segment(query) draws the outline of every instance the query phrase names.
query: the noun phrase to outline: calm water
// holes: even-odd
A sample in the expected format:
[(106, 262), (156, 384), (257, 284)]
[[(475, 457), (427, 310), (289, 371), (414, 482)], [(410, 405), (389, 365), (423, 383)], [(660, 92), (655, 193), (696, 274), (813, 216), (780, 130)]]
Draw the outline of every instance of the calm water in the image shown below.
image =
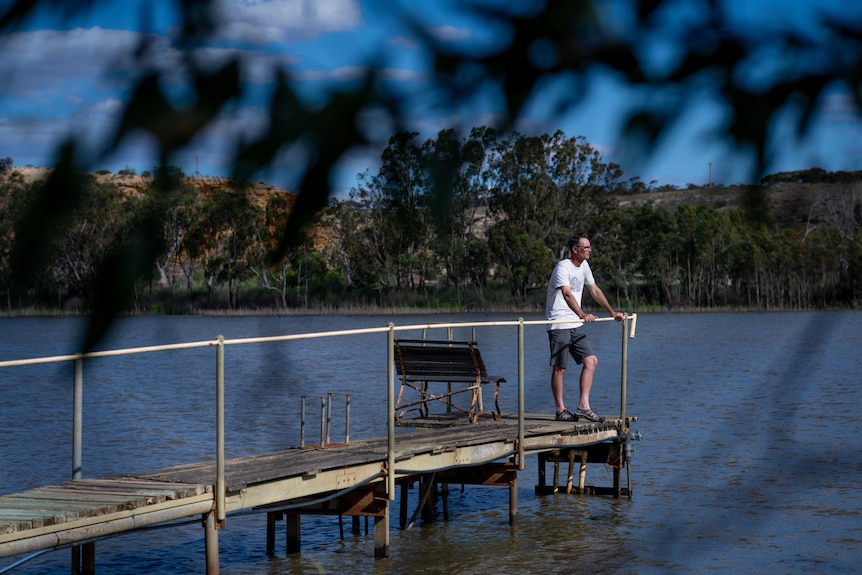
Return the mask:
[[(862, 471), (860, 366), (862, 312), (764, 314), (640, 314), (637, 337), (629, 342), (628, 413), (640, 417), (635, 429), (642, 434), (631, 465), (633, 500), (583, 496), (535, 496), (536, 456), (528, 457), (528, 469), (519, 475), (519, 522), (508, 526), (508, 490), (467, 486), (450, 494), (450, 518), (400, 531), (393, 516), (390, 559), (374, 562), (372, 534), (340, 540), (337, 518), (303, 517), (303, 553), (286, 558), (280, 533), (278, 557), (265, 557), (265, 515), (230, 517), (220, 536), (222, 573), (257, 575), (329, 573), (417, 574), (630, 573), (857, 573), (862, 555), (862, 501), (857, 482)], [(214, 350), (197, 349), (92, 360), (85, 364), (83, 472), (89, 477), (154, 469), (214, 458)], [(227, 455), (233, 457), (282, 449), (299, 444), (299, 397), (346, 390), (352, 394), (351, 439), (385, 435), (385, 334), (226, 347)], [(66, 481), (71, 476), (71, 364), (0, 370), (0, 494)], [(515, 319), (508, 316), (425, 316), (413, 317), (201, 318), (191, 316), (123, 319), (102, 347), (107, 349), (158, 344), (315, 331), (461, 320)], [(196, 524), (121, 536), (96, 543), (98, 574), (204, 573), (203, 530)], [(73, 353), (81, 319), (0, 319), (0, 360)], [(601, 360), (591, 403), (597, 411), (610, 414), (619, 410), (620, 328), (604, 322), (587, 327)], [(490, 370), (510, 378), (501, 401), (504, 411), (516, 410), (516, 330), (508, 328), (480, 328), (477, 335)], [(527, 327), (526, 403), (528, 411), (552, 411), (544, 327)], [(38, 555), (11, 573), (68, 574), (69, 549)], [(611, 486), (611, 471), (591, 464), (587, 483)], [(574, 372), (566, 380), (569, 404), (576, 403)], [(333, 440), (343, 433), (336, 402)], [(0, 570), (22, 558), (0, 559)], [(317, 422), (311, 423), (310, 442), (316, 442)]]

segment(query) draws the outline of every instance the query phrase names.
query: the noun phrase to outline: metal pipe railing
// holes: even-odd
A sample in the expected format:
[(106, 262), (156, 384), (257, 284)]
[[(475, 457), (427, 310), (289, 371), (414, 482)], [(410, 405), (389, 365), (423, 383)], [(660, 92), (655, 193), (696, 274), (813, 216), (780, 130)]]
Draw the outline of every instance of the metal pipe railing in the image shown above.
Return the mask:
[(338, 392), (327, 392), (326, 400), (327, 402), (327, 416), (326, 439), (326, 445), (330, 444), (331, 440), (332, 403), (333, 395), (345, 395), (345, 436), (344, 443), (349, 443), (350, 411), (350, 404), (351, 398), (350, 393)]

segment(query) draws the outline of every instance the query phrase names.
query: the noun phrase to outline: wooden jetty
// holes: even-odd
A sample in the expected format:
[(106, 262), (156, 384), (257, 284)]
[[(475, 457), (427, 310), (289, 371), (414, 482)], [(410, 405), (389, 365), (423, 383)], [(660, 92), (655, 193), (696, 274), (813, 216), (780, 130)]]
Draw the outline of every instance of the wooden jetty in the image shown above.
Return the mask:
[[(86, 543), (82, 573), (94, 562), (92, 542), (98, 538), (200, 515), (205, 521), (208, 572), (217, 572), (217, 523), (214, 518), (216, 461), (179, 466), (145, 473), (94, 479), (83, 479), (0, 497), (0, 557)], [(298, 551), (300, 542), (299, 515), (315, 513), (374, 517), (374, 556), (388, 556), (389, 536), (389, 501), (384, 481), (388, 457), (386, 437), (324, 446), (311, 446), (225, 461), (226, 512), (255, 511), (267, 514), (267, 552), (274, 552), (274, 522), (286, 515), (287, 551)], [(472, 424), (464, 417), (443, 415), (404, 421), (401, 426), (419, 425), (410, 432), (398, 434), (395, 476), (402, 493), (400, 517), (402, 528), (406, 521), (406, 486), (436, 474), (435, 482), (505, 486), (510, 488), (510, 522), (517, 516), (518, 414), (506, 414), (498, 421), (490, 417)], [(637, 418), (610, 418), (603, 423), (556, 422), (551, 415), (524, 415), (524, 451), (544, 454), (540, 461), (571, 462), (576, 456), (584, 464), (592, 462), (624, 468), (621, 445), (626, 439), (623, 431)], [(567, 485), (552, 487), (584, 492), (583, 475), (579, 473), (580, 485), (574, 485), (570, 464)], [(610, 493), (631, 495), (626, 487), (618, 484), (606, 489)]]
[[(549, 323), (517, 321), (415, 325), (332, 332), (231, 340), (220, 337), (209, 341), (24, 360), (0, 361), (0, 368), (54, 362), (74, 361), (73, 476), (70, 482), (0, 496), (0, 558), (53, 549), (72, 547), (72, 573), (95, 574), (95, 544), (100, 538), (200, 517), (205, 528), (206, 574), (219, 574), (218, 533), (231, 514), (256, 512), (266, 516), (267, 554), (275, 553), (276, 521), (285, 519), (287, 552), (299, 551), (301, 514), (321, 514), (374, 518), (374, 556), (380, 559), (389, 555), (390, 506), (400, 486), (399, 524), (407, 524), (407, 488), (418, 481), (422, 489), (417, 513), (425, 511), (438, 482), (509, 487), (509, 522), (517, 516), (517, 471), (526, 469), (526, 456), (538, 454), (539, 478), (536, 493), (563, 491), (631, 496), (630, 485), (622, 486), (621, 471), (628, 470), (632, 424), (638, 418), (626, 415), (626, 341), (634, 336), (635, 316), (627, 316), (623, 324), (620, 414), (603, 422), (558, 422), (549, 414), (527, 414), (524, 410), (524, 325)], [(328, 430), (318, 444), (280, 451), (227, 460), (224, 456), (224, 346), (382, 332), (388, 333), (388, 436), (383, 438), (356, 440), (330, 445)], [(195, 347), (216, 348), (216, 459), (147, 472), (100, 478), (81, 478), (82, 359)], [(476, 380), (455, 391), (472, 397), (468, 415), (429, 413), (425, 404), (418, 419), (396, 417), (395, 334), (398, 330), (436, 329), (467, 326), (515, 326), (518, 330), (518, 374), (512, 392), (517, 394), (518, 413), (483, 412), (480, 387), (489, 380), (478, 366)], [(613, 468), (612, 487), (587, 487), (585, 477), (588, 462)], [(440, 401), (450, 408), (452, 392), (436, 395), (420, 385), (423, 403)], [(435, 370), (449, 359), (434, 353)], [(549, 486), (545, 465), (553, 462), (553, 478)], [(567, 462), (566, 482), (560, 483), (560, 472)]]

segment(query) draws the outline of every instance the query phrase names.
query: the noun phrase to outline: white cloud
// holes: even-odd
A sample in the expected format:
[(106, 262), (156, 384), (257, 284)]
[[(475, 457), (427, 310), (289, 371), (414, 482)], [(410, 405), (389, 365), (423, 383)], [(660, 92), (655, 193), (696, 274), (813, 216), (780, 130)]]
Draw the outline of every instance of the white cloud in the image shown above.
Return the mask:
[(11, 34), (4, 37), (3, 54), (13, 56), (0, 59), (0, 90), (6, 97), (29, 98), (45, 91), (58, 90), (71, 84), (92, 81), (101, 75), (116, 54), (126, 52), (140, 40), (140, 34), (133, 32), (98, 28), (76, 29), (69, 31), (43, 30)]
[(315, 38), (325, 33), (348, 31), (358, 26), (361, 20), (361, 13), (357, 0), (220, 0), (216, 6), (223, 27), (222, 34), (225, 39), (261, 44)]
[(295, 78), (303, 80), (313, 80), (354, 81), (362, 78), (368, 71), (368, 67), (356, 66), (345, 66), (332, 69), (322, 69), (299, 72), (295, 72), (291, 75)]
[(389, 44), (397, 48), (405, 48), (411, 50), (417, 50), (421, 47), (419, 43), (416, 39), (411, 39), (402, 35), (399, 35), (394, 37), (389, 40)]
[[(369, 68), (365, 66), (345, 66), (332, 69), (320, 69), (294, 73), (292, 77), (302, 80), (348, 82), (355, 81), (363, 78), (368, 73)], [(414, 81), (427, 79), (427, 75), (412, 69), (400, 68), (388, 68), (377, 69), (377, 72), (381, 78), (392, 81)]]
[(448, 25), (432, 28), (430, 32), (438, 40), (442, 42), (455, 42), (467, 39), (471, 37), (471, 30), (464, 28), (460, 28)]

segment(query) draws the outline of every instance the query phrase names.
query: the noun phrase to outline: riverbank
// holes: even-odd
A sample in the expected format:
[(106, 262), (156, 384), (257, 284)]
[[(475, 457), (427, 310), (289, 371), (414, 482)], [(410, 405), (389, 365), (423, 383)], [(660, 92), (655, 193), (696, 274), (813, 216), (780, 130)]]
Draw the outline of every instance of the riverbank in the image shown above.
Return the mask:
[[(457, 314), (494, 314), (531, 315), (544, 313), (543, 307), (537, 305), (511, 306), (487, 306), (482, 309), (466, 309), (462, 306), (419, 307), (401, 306), (348, 306), (339, 307), (327, 306), (282, 309), (276, 308), (200, 309), (190, 309), (182, 313), (158, 311), (134, 311), (122, 314), (117, 317), (158, 316), (221, 317), (270, 317), (345, 316), (349, 317), (366, 316), (395, 316)], [(686, 307), (640, 306), (635, 309), (617, 308), (625, 313), (700, 314), (729, 313), (756, 313), (834, 311), (855, 311), (856, 307), (848, 307), (777, 309), (768, 309), (752, 307), (724, 307), (718, 308)], [(88, 317), (90, 313), (79, 311), (47, 310), (40, 309), (26, 309), (0, 312), (0, 318), (15, 318)], [(605, 315), (604, 310), (585, 306), (586, 310), (599, 316)]]

